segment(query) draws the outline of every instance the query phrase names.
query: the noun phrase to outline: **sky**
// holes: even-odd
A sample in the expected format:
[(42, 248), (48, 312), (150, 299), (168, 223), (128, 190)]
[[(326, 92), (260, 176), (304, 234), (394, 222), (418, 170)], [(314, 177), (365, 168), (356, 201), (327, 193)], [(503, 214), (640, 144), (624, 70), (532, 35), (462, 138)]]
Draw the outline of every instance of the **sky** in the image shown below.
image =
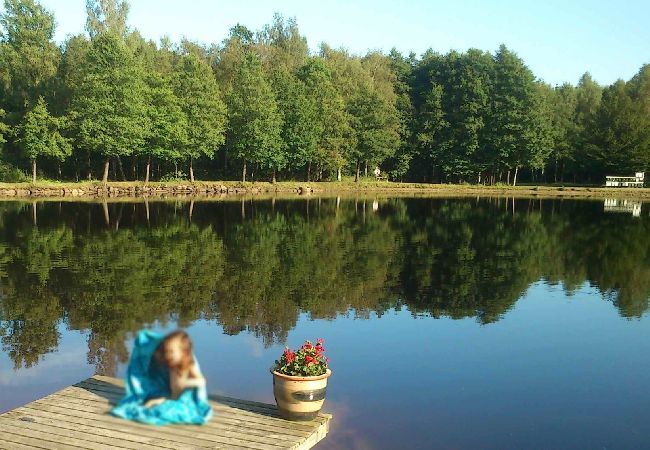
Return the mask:
[[(306, 36), (311, 49), (316, 50), (322, 41), (333, 47), (344, 47), (354, 53), (364, 53), (368, 50), (389, 50), (394, 47), (406, 54), (412, 51), (419, 55), (428, 49), (443, 53), (453, 49), (461, 51), (476, 48), (494, 52), (502, 42), (518, 54), (539, 78), (554, 85), (569, 82), (575, 84), (586, 70), (601, 84), (610, 84), (620, 78), (627, 80), (633, 76), (643, 64), (650, 63), (650, 0), (631, 0), (615, 2), (608, 0), (550, 0), (544, 1), (514, 0), (491, 1), (361, 0), (330, 0), (323, 2), (284, 0), (277, 1), (251, 0), (229, 1), (205, 0), (131, 0), (130, 26), (139, 30), (146, 38), (157, 40), (166, 34), (176, 41), (183, 37), (206, 43), (220, 42), (227, 36), (229, 28), (239, 22), (255, 31), (270, 22), (274, 12), (297, 19), (301, 33)], [(42, 4), (54, 12), (58, 24), (56, 38), (60, 43), (68, 34), (82, 33), (85, 22), (85, 0), (41, 0)]]

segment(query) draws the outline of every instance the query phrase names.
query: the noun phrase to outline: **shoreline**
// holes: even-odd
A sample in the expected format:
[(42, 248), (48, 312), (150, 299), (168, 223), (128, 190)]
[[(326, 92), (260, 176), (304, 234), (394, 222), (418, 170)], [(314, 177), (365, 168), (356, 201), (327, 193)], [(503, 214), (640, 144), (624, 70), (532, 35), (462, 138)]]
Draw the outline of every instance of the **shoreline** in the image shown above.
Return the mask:
[(263, 197), (272, 196), (293, 197), (313, 195), (317, 196), (378, 194), (392, 196), (429, 196), (433, 197), (476, 196), (534, 198), (589, 198), (604, 199), (608, 198), (646, 200), (650, 200), (650, 188), (632, 188), (586, 187), (581, 186), (567, 187), (536, 185), (511, 186), (501, 185), (493, 186), (473, 185), (406, 183), (383, 181), (363, 181), (356, 183), (350, 181), (336, 182), (264, 182), (198, 181), (194, 183), (186, 182), (151, 182), (146, 185), (142, 182), (110, 182), (105, 185), (100, 182), (83, 182), (59, 183), (55, 182), (29, 183), (0, 183), (0, 200), (74, 200), (137, 199), (144, 198), (153, 200), (198, 199), (221, 199), (225, 197), (239, 197), (246, 196)]

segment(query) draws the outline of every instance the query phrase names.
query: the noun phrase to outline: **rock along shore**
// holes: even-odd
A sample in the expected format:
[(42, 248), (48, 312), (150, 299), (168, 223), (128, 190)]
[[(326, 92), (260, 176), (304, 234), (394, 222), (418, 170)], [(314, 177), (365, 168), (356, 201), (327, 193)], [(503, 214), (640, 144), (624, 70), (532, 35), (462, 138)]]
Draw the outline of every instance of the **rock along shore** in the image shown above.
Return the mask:
[(0, 197), (7, 198), (34, 198), (89, 197), (93, 198), (132, 197), (155, 197), (220, 196), (231, 194), (252, 194), (275, 193), (281, 192), (286, 193), (292, 193), (304, 195), (313, 193), (318, 190), (310, 186), (284, 186), (244, 184), (228, 185), (217, 183), (205, 183), (169, 184), (159, 183), (146, 185), (133, 183), (108, 183), (107, 185), (99, 184), (75, 184), (56, 186), (24, 185), (0, 186)]
[(246, 195), (265, 195), (269, 196), (282, 195), (309, 195), (313, 194), (334, 195), (345, 194), (349, 195), (366, 194), (425, 196), (472, 196), (584, 198), (624, 198), (644, 200), (650, 200), (650, 188), (568, 187), (550, 186), (504, 186), (460, 185), (383, 182), (316, 182), (312, 183), (298, 182), (280, 182), (276, 183), (262, 182), (200, 182), (174, 183), (110, 182), (105, 185), (101, 183), (43, 183), (39, 184), (19, 183), (0, 183), (0, 199), (72, 199), (141, 198), (162, 199), (189, 198), (217, 198)]

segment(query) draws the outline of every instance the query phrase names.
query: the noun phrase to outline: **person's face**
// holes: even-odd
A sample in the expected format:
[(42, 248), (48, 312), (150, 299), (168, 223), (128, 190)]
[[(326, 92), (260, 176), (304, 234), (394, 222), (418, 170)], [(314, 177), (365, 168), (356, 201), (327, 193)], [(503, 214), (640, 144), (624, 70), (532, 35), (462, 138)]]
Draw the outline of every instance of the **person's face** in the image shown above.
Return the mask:
[(173, 339), (165, 346), (165, 350), (164, 355), (165, 359), (170, 366), (176, 366), (180, 364), (183, 359), (183, 349), (181, 344), (180, 339)]

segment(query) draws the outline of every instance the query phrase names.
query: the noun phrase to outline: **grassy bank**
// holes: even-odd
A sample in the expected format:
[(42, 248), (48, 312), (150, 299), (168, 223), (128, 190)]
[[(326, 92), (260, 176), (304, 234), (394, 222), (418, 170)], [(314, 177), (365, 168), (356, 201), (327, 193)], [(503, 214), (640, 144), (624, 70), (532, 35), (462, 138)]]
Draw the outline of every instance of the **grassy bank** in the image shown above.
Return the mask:
[(498, 185), (494, 186), (441, 184), (403, 183), (384, 181), (369, 181), (365, 180), (358, 183), (352, 181), (334, 182), (280, 182), (276, 183), (262, 182), (209, 181), (185, 182), (153, 182), (146, 185), (141, 182), (111, 182), (105, 185), (99, 182), (81, 182), (77, 183), (46, 181), (33, 183), (0, 183), (0, 197), (5, 199), (16, 198), (58, 198), (62, 197), (83, 198), (122, 197), (152, 197), (171, 198), (187, 196), (206, 197), (220, 197), (232, 195), (297, 195), (302, 194), (325, 195), (344, 194), (348, 195), (382, 193), (392, 195), (461, 196), (555, 197), (618, 198), (650, 199), (650, 188), (627, 188), (540, 186), (516, 186)]

